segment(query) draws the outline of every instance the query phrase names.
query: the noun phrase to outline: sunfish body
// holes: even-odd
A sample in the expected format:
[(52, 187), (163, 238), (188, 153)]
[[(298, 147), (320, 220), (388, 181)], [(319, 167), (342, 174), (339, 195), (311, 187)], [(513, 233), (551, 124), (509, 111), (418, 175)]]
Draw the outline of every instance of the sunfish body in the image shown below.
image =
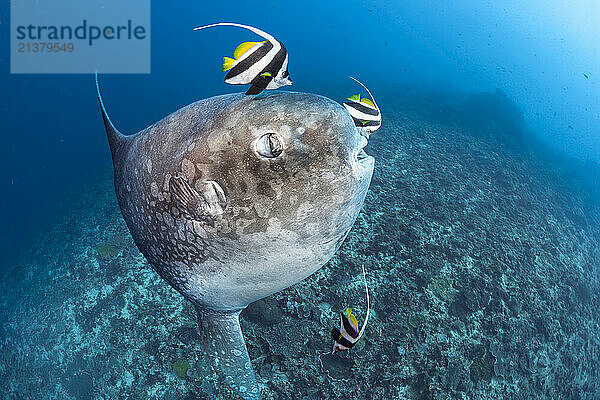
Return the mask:
[(371, 180), (375, 160), (361, 151), (367, 142), (355, 127), (352, 119), (342, 106), (327, 98), (311, 94), (279, 92), (257, 97), (234, 94), (218, 96), (196, 102), (177, 111), (135, 135), (124, 136), (117, 131), (107, 115), (98, 91), (103, 116), (113, 158), (115, 189), (123, 216), (138, 248), (157, 272), (195, 306), (204, 343), (215, 367), (243, 399), (259, 399), (259, 391), (238, 321), (239, 312), (252, 302), (288, 287), (309, 276), (329, 260), (347, 235), (360, 210)]

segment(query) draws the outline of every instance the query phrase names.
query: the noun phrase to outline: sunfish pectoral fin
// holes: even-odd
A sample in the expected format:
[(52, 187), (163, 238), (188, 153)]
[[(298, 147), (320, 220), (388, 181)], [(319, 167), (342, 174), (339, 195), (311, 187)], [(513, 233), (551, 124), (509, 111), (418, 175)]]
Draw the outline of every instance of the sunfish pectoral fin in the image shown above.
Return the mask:
[(239, 323), (239, 312), (225, 313), (208, 310), (196, 307), (199, 328), (203, 343), (214, 368), (237, 393), (245, 400), (260, 400), (260, 394), (258, 386)]
[(118, 154), (120, 150), (127, 141), (127, 137), (121, 134), (116, 128), (113, 124), (109, 117), (104, 105), (102, 98), (100, 89), (99, 84), (98, 72), (96, 70), (95, 75), (95, 79), (97, 92), (97, 96), (100, 107), (103, 120), (105, 127), (110, 148), (113, 159), (113, 163), (117, 164)]
[(186, 218), (208, 223), (212, 225), (217, 217), (223, 213), (226, 207), (226, 198), (223, 190), (217, 182), (211, 180), (200, 183), (198, 190), (190, 184), (185, 177), (182, 176), (170, 177), (169, 186), (169, 191), (171, 195), (171, 199), (175, 206)]

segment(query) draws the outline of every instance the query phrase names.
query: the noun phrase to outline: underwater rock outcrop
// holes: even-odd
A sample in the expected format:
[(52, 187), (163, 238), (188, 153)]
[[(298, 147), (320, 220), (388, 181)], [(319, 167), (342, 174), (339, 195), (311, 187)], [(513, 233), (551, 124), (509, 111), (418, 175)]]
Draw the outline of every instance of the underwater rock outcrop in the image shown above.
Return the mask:
[(498, 88), (493, 92), (482, 92), (473, 94), (467, 97), (461, 107), (460, 114), (464, 120), (472, 129), (485, 132), (491, 129), (495, 129), (506, 138), (514, 141), (518, 144), (522, 144), (524, 133), (524, 120), (523, 113), (515, 102), (508, 98), (507, 94)]

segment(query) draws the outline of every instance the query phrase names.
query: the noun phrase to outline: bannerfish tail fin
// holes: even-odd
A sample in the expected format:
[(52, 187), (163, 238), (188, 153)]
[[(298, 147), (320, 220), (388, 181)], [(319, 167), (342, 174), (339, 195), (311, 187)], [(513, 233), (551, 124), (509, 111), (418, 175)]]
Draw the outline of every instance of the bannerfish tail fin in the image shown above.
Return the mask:
[(250, 26), (236, 23), (228, 22), (218, 22), (220, 23), (208, 24), (210, 25), (200, 26), (193, 29), (194, 30), (200, 30), (218, 26), (233, 26), (243, 28), (249, 30), (273, 43), (278, 42), (275, 38), (267, 33), (257, 28)]
[(367, 282), (366, 277), (366, 273), (365, 268), (363, 263), (362, 268), (363, 275), (365, 286), (366, 297), (367, 303), (367, 311), (366, 315), (365, 320), (359, 333), (357, 340), (361, 338), (365, 330), (369, 318), (370, 308), (370, 299)]
[(95, 75), (95, 79), (97, 92), (97, 96), (101, 111), (105, 127), (110, 148), (113, 159), (113, 164), (115, 163), (119, 153), (124, 146), (128, 140), (128, 138), (119, 132), (113, 124), (109, 117), (104, 105), (101, 94), (99, 83), (98, 73), (96, 70)]
[(245, 400), (260, 400), (260, 393), (239, 323), (239, 312), (225, 313), (196, 307), (199, 329), (205, 349), (211, 359), (213, 367), (220, 376), (224, 377), (226, 383), (230, 386)]
[(222, 70), (223, 72), (227, 71), (232, 68), (233, 65), (236, 60), (232, 58), (228, 57), (223, 57), (223, 65)]

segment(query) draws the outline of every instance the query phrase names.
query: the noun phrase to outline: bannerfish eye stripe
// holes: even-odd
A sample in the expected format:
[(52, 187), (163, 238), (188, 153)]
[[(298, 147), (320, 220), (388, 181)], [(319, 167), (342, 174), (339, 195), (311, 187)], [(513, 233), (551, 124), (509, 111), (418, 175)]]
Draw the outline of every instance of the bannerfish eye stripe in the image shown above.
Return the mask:
[(265, 71), (272, 72), (275, 76), (281, 69), (285, 60), (287, 53), (285, 46), (280, 42), (280, 49), (277, 53), (269, 63), (265, 69)]
[(281, 48), (274, 56), (264, 69), (263, 67), (263, 73), (270, 73), (272, 77), (276, 76), (281, 69), (283, 65), (287, 54), (286, 49), (283, 44), (280, 43)]
[[(251, 81), (252, 85), (250, 89), (245, 94), (257, 94), (268, 88), (272, 88), (268, 85), (273, 82), (273, 80), (283, 69), (284, 64), (286, 63), (287, 55), (286, 50), (283, 44), (279, 43), (280, 49), (266, 66), (261, 71), (265, 71), (257, 76)], [(262, 59), (266, 59), (270, 56), (268, 54)]]

